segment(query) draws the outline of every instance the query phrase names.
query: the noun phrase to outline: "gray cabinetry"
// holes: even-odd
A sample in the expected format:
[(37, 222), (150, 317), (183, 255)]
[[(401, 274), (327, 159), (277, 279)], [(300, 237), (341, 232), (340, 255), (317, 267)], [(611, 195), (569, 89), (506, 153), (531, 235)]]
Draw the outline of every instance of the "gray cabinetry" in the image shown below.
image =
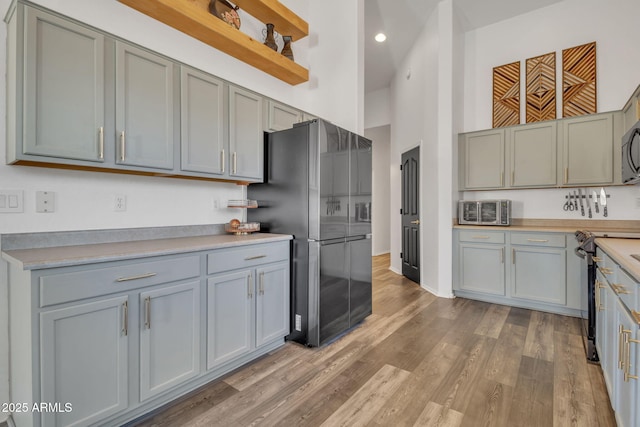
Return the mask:
[(566, 186), (576, 186), (592, 184), (614, 184), (614, 113), (605, 113), (566, 119), (561, 121), (562, 172), (563, 176), (562, 184)]
[[(20, 79), (24, 78), (24, 92), (10, 86), (9, 90), (17, 99), (17, 105), (9, 105), (10, 115), (16, 114), (16, 122), (8, 124), (11, 128), (16, 127), (16, 144), (23, 144), (19, 154), (75, 159), (99, 162), (104, 161), (104, 36), (99, 33), (32, 8), (19, 9), (24, 12), (24, 76), (19, 75), (14, 67), (21, 64), (10, 64), (9, 75), (17, 79), (16, 84), (19, 88)], [(24, 95), (22, 110), (19, 98)], [(13, 33), (10, 37), (20, 35)], [(11, 139), (8, 144), (15, 143)]]
[(207, 369), (213, 368), (225, 362), (248, 353), (252, 347), (253, 304), (254, 282), (251, 270), (242, 270), (231, 273), (215, 275), (207, 280)]
[(139, 296), (140, 311), (142, 315), (140, 330), (140, 401), (144, 401), (188, 380), (197, 376), (200, 370), (200, 281), (197, 280), (143, 292)]
[(507, 142), (509, 154), (510, 182), (510, 187), (536, 187), (555, 186), (557, 182), (557, 135), (556, 124), (553, 120), (538, 124), (509, 128), (507, 132)]
[(302, 121), (303, 116), (302, 112), (291, 107), (284, 105), (272, 100), (268, 100), (266, 103), (267, 115), (265, 130), (270, 131), (277, 131), (291, 128), (294, 124)]
[(505, 133), (503, 129), (493, 129), (487, 131), (475, 132), (461, 135), (460, 139), (461, 181), (464, 189), (473, 190), (496, 188), (502, 188), (504, 183), (505, 139)]
[(638, 408), (638, 376), (640, 373), (637, 366), (638, 354), (638, 338), (640, 338), (638, 331), (638, 325), (629, 314), (628, 310), (621, 300), (618, 300), (616, 306), (616, 321), (615, 326), (617, 326), (616, 342), (618, 350), (618, 368), (615, 372), (615, 377), (614, 382), (615, 386), (614, 391), (615, 398), (612, 406), (616, 415), (616, 420), (619, 427), (628, 427), (637, 426)]
[(495, 231), (489, 227), (461, 227), (454, 230), (454, 280), (453, 287), (455, 295), (489, 302), (546, 311), (579, 317), (581, 308), (581, 286), (579, 258), (573, 254), (576, 245), (567, 244), (567, 238), (571, 238), (571, 242), (575, 241), (572, 234), (529, 231)]
[(459, 232), (459, 247), (458, 251), (459, 267), (459, 279), (456, 288), (462, 290), (505, 296), (505, 234), (501, 232), (487, 232), (480, 230), (476, 232), (463, 231)]
[(181, 75), (181, 171), (199, 172), (217, 175), (222, 175), (229, 171), (227, 162), (228, 148), (225, 143), (224, 108), (224, 83), (210, 75), (182, 65)]
[(258, 245), (213, 252), (207, 255), (208, 272), (214, 274), (207, 279), (207, 369), (212, 369), (230, 360), (236, 359), (256, 349), (282, 339), (289, 333), (289, 251), (289, 242)]
[(175, 103), (174, 98), (174, 63), (162, 57), (125, 43), (116, 41), (116, 78), (115, 82), (116, 98), (116, 117), (115, 124), (116, 130), (117, 164), (166, 169), (173, 169)]
[(127, 294), (42, 312), (40, 333), (41, 347), (41, 396), (33, 401), (68, 403), (72, 405), (69, 411), (42, 412), (42, 425), (60, 426), (93, 424), (126, 409), (128, 405), (128, 378), (129, 372), (127, 320), (128, 300)]
[(625, 105), (622, 110), (622, 135), (626, 134), (631, 127), (640, 120), (640, 86), (638, 86), (630, 98)]
[(230, 176), (236, 179), (251, 181), (263, 181), (263, 158), (264, 146), (262, 97), (252, 92), (230, 85), (229, 90), (229, 147), (231, 159), (230, 170)]
[(547, 303), (563, 305), (567, 304), (567, 293), (565, 236), (561, 234), (546, 235), (542, 234), (511, 233), (512, 250), (511, 269), (512, 297)]

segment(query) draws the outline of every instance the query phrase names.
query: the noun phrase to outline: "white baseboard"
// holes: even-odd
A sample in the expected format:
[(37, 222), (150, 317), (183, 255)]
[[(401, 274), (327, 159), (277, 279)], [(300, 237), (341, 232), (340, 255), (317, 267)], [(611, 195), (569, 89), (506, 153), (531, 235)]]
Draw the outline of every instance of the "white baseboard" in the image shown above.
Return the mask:
[(391, 266), (390, 265), (389, 270), (390, 270), (395, 273), (399, 275), (402, 275), (402, 272), (397, 270), (397, 269)]
[(377, 253), (372, 254), (372, 256), (377, 256), (389, 254), (391, 252), (388, 250), (386, 251), (385, 251)]

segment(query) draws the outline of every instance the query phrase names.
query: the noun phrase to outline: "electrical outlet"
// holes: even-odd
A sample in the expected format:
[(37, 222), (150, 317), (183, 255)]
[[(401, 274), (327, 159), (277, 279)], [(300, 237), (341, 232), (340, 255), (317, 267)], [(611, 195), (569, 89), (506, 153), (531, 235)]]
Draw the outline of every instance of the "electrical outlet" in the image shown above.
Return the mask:
[(636, 200), (636, 208), (640, 209), (640, 197), (637, 197)]
[(213, 209), (220, 209), (220, 201), (218, 199), (214, 198), (213, 201)]
[(41, 213), (50, 213), (55, 212), (55, 193), (50, 191), (36, 191), (36, 212)]
[(118, 212), (122, 212), (126, 211), (127, 204), (126, 195), (115, 195), (114, 198), (114, 211)]
[(295, 316), (295, 330), (297, 331), (301, 331), (301, 315), (297, 314)]

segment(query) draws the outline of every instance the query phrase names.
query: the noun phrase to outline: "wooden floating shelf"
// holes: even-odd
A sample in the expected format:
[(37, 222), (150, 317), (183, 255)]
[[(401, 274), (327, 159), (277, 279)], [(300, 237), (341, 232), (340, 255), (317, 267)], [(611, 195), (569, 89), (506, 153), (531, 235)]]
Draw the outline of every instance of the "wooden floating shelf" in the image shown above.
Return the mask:
[(276, 0), (230, 0), (236, 5), (259, 20), (264, 23), (272, 23), (276, 32), (282, 35), (292, 36), (292, 40), (296, 41), (308, 35), (308, 23)]
[[(292, 85), (296, 85), (310, 80), (308, 70), (231, 26), (209, 13), (208, 8), (209, 0), (119, 0), (120, 2), (236, 58)], [(269, 19), (271, 24), (277, 16), (285, 20), (297, 16), (289, 11), (289, 15), (270, 15), (281, 9), (289, 10), (276, 1), (262, 0), (247, 0), (246, 3), (253, 3), (259, 19), (275, 18)]]

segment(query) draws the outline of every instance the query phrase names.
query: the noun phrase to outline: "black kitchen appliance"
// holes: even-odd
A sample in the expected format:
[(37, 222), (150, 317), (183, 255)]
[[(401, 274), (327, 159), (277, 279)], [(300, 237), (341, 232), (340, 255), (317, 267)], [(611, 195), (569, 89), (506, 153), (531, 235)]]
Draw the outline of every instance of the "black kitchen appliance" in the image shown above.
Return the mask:
[(268, 134), (265, 147), (265, 183), (248, 186), (248, 198), (257, 200), (260, 207), (247, 213), (248, 221), (260, 222), (262, 231), (294, 235), (292, 247), (291, 333), (287, 338), (311, 346), (318, 346), (328, 342), (342, 334), (372, 313), (371, 213), (372, 147), (370, 140), (322, 120), (311, 120), (289, 129)]
[(596, 253), (596, 247), (595, 243), (596, 235), (591, 232), (583, 230), (579, 230), (574, 233), (579, 244), (575, 250), (576, 255), (584, 260), (583, 265), (586, 270), (586, 281), (583, 285), (582, 297), (584, 298), (583, 307), (587, 309), (583, 313), (582, 323), (583, 337), (587, 359), (592, 362), (599, 362), (599, 358), (597, 352), (595, 344), (596, 332), (595, 282), (596, 278), (596, 264), (593, 259)]

